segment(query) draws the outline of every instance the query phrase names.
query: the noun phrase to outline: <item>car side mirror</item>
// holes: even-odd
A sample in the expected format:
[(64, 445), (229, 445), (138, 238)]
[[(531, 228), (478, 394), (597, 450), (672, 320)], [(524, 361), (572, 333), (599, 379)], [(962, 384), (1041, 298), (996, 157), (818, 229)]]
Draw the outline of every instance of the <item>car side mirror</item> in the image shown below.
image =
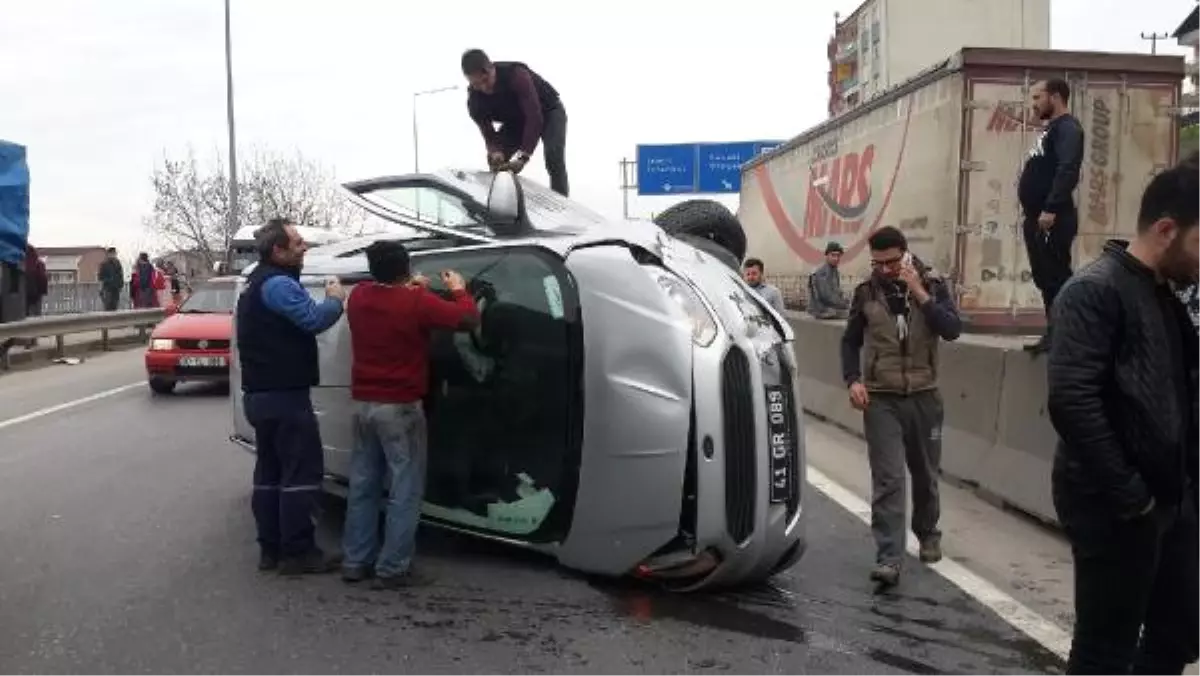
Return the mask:
[(496, 235), (509, 236), (521, 234), (528, 226), (523, 190), (515, 174), (509, 171), (501, 171), (493, 174), (487, 201), (487, 217), (488, 225)]

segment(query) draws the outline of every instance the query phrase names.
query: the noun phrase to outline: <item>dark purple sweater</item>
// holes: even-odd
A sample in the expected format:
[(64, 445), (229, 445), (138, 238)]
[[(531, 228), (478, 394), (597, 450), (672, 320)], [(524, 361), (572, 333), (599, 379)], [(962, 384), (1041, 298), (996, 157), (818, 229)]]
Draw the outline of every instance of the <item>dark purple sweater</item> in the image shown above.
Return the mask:
[[(520, 132), (518, 148), (530, 155), (536, 148), (542, 133), (545, 113), (561, 106), (557, 91), (547, 82), (524, 64), (513, 62), (496, 62), (495, 66), (497, 73), (495, 89), (491, 95), (471, 89), (468, 99), (468, 107), (471, 118), (475, 121), (485, 140), (489, 152), (503, 152), (507, 150), (504, 139), (515, 140), (514, 134), (518, 128)], [(493, 127), (493, 122), (500, 122), (505, 128), (503, 138)]]

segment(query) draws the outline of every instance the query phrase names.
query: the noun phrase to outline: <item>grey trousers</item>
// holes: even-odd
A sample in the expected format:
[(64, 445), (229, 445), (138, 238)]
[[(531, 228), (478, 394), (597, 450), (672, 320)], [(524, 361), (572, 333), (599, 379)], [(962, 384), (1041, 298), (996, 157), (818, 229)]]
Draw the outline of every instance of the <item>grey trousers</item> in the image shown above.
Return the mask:
[(941, 396), (935, 389), (906, 396), (873, 392), (864, 415), (864, 429), (872, 478), (871, 526), (877, 549), (877, 563), (900, 565), (905, 551), (906, 482), (905, 465), (911, 475), (913, 491), (912, 530), (922, 542), (941, 537), (937, 526), (940, 516), (938, 481), (940, 471), (942, 427), (944, 413)]

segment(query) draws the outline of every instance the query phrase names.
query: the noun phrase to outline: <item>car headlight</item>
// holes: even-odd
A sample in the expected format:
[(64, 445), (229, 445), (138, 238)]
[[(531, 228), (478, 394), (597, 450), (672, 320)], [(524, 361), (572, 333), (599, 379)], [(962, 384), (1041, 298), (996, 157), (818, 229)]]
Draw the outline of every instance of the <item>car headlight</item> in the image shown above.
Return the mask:
[(666, 276), (658, 276), (658, 282), (672, 299), (684, 310), (691, 322), (693, 342), (698, 346), (707, 347), (714, 341), (718, 331), (716, 321), (706, 306), (694, 290), (680, 280)]
[(175, 345), (173, 339), (150, 339), (150, 350), (155, 351), (168, 351), (174, 349)]

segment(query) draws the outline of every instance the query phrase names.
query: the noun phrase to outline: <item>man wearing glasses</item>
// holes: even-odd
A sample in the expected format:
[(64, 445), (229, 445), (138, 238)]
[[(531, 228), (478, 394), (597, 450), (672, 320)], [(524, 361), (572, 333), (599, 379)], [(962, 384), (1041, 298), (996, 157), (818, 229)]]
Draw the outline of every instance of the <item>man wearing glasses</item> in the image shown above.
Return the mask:
[(940, 506), (938, 487), (943, 409), (936, 382), (938, 345), (941, 340), (956, 340), (961, 332), (961, 322), (946, 282), (909, 253), (905, 236), (895, 227), (884, 227), (869, 237), (872, 275), (854, 289), (841, 348), (842, 369), (852, 407), (863, 412), (865, 434), (872, 477), (872, 530), (877, 546), (876, 564), (870, 578), (885, 586), (898, 584), (905, 546), (906, 463), (912, 478), (913, 492), (912, 529), (920, 541), (920, 561), (930, 564), (941, 559)]

